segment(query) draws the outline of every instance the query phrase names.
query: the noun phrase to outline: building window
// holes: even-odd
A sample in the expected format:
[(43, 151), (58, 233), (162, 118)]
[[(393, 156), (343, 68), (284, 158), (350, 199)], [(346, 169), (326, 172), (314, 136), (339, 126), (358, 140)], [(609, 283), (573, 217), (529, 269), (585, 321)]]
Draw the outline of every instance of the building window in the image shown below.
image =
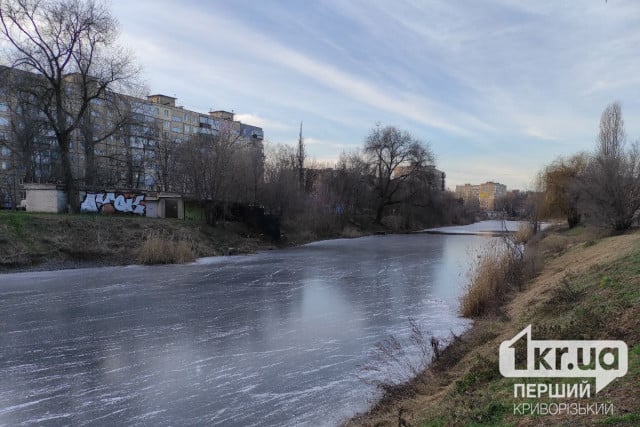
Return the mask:
[(168, 110), (164, 110), (164, 115), (165, 117), (169, 117), (169, 112)]
[(164, 129), (169, 129), (170, 127), (170, 122), (168, 121), (164, 121), (163, 125)]
[(189, 133), (191, 130), (190, 126), (189, 125), (185, 125), (184, 127), (184, 131), (185, 133)]

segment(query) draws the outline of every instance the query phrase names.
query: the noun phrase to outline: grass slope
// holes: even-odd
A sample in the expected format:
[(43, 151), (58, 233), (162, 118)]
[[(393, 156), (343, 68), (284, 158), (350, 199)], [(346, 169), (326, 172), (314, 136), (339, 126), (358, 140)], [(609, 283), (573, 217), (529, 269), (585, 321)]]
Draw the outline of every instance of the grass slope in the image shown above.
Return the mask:
[(128, 216), (90, 215), (64, 215), (21, 212), (0, 211), (0, 271), (28, 269), (51, 269), (98, 265), (119, 265), (136, 263), (142, 260), (141, 253), (144, 243), (151, 239), (160, 239), (188, 245), (196, 257), (222, 255), (232, 253), (248, 253), (273, 246), (242, 224), (228, 223), (213, 227), (200, 222)]

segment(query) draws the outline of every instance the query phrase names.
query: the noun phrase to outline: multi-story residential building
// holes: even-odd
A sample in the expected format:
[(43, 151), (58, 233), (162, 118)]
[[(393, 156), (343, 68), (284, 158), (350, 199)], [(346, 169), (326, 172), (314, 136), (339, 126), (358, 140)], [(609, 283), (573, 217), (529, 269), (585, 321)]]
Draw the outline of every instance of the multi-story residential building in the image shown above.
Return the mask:
[(473, 185), (468, 183), (464, 185), (457, 185), (455, 191), (457, 197), (461, 198), (466, 202), (477, 200), (479, 200), (480, 186), (478, 185)]
[[(262, 151), (263, 129), (234, 120), (234, 112), (211, 111), (207, 114), (187, 109), (176, 104), (176, 98), (160, 94), (150, 95), (146, 99), (117, 94), (107, 94), (93, 101), (80, 126), (74, 131), (69, 149), (73, 172), (80, 188), (89, 190), (109, 188), (116, 189), (191, 192), (176, 174), (176, 153), (180, 146), (201, 135), (219, 136), (232, 139), (236, 143), (250, 145)], [(43, 113), (34, 108), (28, 108), (29, 102), (23, 103), (13, 91), (0, 86), (0, 207), (9, 207), (25, 198), (21, 188), (23, 182), (61, 182), (60, 159), (55, 136), (46, 123)], [(68, 78), (72, 87), (75, 76), (71, 74)]]
[(506, 185), (498, 183), (492, 182), (488, 182), (480, 185), (479, 198), (480, 209), (487, 211), (493, 211), (495, 207), (495, 201), (500, 197), (506, 195)]
[(478, 201), (480, 209), (487, 211), (493, 211), (495, 207), (495, 201), (506, 194), (506, 186), (502, 184), (493, 182), (490, 181), (479, 185), (466, 184), (461, 186), (460, 185), (456, 186), (455, 194), (466, 202)]

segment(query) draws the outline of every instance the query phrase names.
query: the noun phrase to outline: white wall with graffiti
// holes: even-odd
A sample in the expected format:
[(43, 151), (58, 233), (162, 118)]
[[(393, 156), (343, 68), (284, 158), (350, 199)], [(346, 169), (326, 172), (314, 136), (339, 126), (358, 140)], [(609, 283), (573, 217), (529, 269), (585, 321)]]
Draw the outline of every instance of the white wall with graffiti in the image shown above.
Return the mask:
[[(81, 212), (99, 214), (122, 214), (142, 216), (153, 218), (172, 218), (185, 219), (184, 201), (179, 193), (164, 193), (148, 192), (144, 193), (122, 190), (123, 191), (81, 192), (80, 196), (81, 204)], [(51, 184), (25, 184), (26, 198), (26, 207), (27, 211), (61, 213), (67, 210), (67, 203), (66, 194), (61, 187)]]
[(86, 193), (82, 201), (81, 208), (81, 212), (100, 213), (108, 213), (106, 214), (120, 213), (133, 214), (142, 216), (146, 216), (146, 211), (145, 194), (104, 192), (102, 193)]

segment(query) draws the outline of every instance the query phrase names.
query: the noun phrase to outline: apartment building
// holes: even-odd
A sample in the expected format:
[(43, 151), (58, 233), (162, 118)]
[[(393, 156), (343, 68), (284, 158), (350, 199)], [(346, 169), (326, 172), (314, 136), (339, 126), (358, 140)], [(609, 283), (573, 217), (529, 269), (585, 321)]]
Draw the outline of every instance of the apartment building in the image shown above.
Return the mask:
[(480, 185), (473, 185), (468, 183), (463, 185), (457, 185), (455, 191), (457, 197), (461, 198), (466, 202), (477, 200), (479, 200)]
[(507, 186), (502, 184), (493, 182), (487, 182), (483, 184), (480, 184), (479, 195), (479, 203), (481, 209), (487, 211), (491, 211), (495, 210), (495, 202), (497, 199), (506, 195)]
[[(159, 94), (140, 98), (114, 93), (109, 93), (92, 102), (80, 125), (73, 134), (69, 149), (74, 176), (82, 190), (119, 189), (153, 191), (174, 191), (190, 193), (175, 174), (176, 153), (179, 146), (200, 135), (224, 136), (233, 139), (235, 143), (250, 145), (261, 151), (264, 137), (262, 128), (237, 121), (233, 112), (219, 110), (206, 113), (190, 110), (178, 105), (175, 97)], [(49, 127), (43, 113), (0, 84), (0, 207), (8, 208), (26, 198), (22, 186), (24, 182), (48, 183), (62, 183), (59, 152), (55, 136)], [(75, 77), (71, 75), (67, 77), (72, 89)], [(34, 78), (18, 70), (15, 74)]]
[(477, 185), (468, 184), (456, 186), (455, 192), (457, 196), (461, 198), (466, 202), (470, 202), (477, 201), (481, 210), (488, 211), (493, 211), (495, 208), (495, 202), (497, 199), (506, 195), (507, 189), (506, 185), (490, 181), (485, 183)]

